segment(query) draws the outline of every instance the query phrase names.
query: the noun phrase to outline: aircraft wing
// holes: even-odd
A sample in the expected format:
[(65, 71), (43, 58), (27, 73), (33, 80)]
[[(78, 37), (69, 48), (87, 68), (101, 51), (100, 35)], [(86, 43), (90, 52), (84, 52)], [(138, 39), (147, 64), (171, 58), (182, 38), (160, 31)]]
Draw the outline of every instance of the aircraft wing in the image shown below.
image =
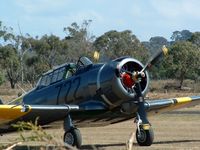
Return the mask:
[(152, 100), (146, 101), (145, 105), (147, 112), (151, 114), (151, 113), (156, 114), (154, 113), (159, 113), (166, 112), (181, 108), (186, 107), (188, 107), (196, 105), (200, 103), (200, 96), (192, 96), (190, 97), (184, 97), (168, 99)]
[(73, 111), (77, 111), (79, 110), (79, 106), (77, 105), (17, 105), (0, 105), (0, 128), (1, 128), (6, 124), (14, 123), (14, 122), (22, 120), (23, 121), (34, 121), (39, 115), (40, 119), (44, 122), (41, 122), (42, 124), (54, 121), (61, 119), (63, 119), (69, 112)]

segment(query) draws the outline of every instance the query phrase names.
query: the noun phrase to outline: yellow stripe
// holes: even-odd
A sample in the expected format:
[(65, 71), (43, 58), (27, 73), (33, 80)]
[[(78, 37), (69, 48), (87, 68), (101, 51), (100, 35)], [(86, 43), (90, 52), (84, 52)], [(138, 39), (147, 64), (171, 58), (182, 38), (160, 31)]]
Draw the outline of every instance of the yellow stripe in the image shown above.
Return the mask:
[(180, 103), (185, 103), (193, 101), (192, 100), (192, 98), (190, 97), (183, 97), (181, 98), (176, 98), (177, 102)]
[(0, 124), (14, 120), (21, 117), (25, 115), (31, 111), (31, 107), (29, 106), (28, 105), (29, 109), (27, 112), (22, 112), (22, 108), (23, 108), (22, 106), (8, 105), (0, 105)]
[(142, 127), (144, 130), (149, 130), (150, 128), (150, 124), (143, 124)]
[(171, 111), (177, 109), (183, 108), (184, 107), (188, 107), (186, 106), (192, 102), (192, 98), (190, 97), (182, 97), (180, 98), (175, 98), (177, 102), (178, 103), (175, 103), (169, 106), (159, 109), (160, 114), (162, 112), (164, 112)]

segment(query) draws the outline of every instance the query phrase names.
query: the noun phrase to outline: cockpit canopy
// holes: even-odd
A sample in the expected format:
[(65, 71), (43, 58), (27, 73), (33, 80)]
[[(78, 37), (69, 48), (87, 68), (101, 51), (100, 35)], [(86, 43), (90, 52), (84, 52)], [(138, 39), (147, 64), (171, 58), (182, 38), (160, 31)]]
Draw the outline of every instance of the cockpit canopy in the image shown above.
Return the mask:
[(76, 65), (72, 63), (68, 64), (65, 64), (61, 66), (57, 67), (56, 68), (45, 73), (41, 76), (36, 86), (38, 88), (46, 87), (47, 86), (51, 84), (53, 84), (64, 79), (66, 79), (70, 77), (75, 73), (76, 69)]
[(82, 69), (86, 67), (91, 66), (93, 64), (91, 60), (86, 57), (80, 57), (78, 61), (77, 60), (77, 64), (73, 63), (67, 63), (60, 66), (56, 67), (53, 69), (43, 74), (40, 78), (36, 86), (39, 89), (55, 83), (60, 81), (63, 80), (67, 79), (72, 76), (81, 69)]
[(77, 68), (82, 67), (84, 67), (92, 65), (93, 63), (89, 58), (85, 57), (80, 57), (77, 63)]

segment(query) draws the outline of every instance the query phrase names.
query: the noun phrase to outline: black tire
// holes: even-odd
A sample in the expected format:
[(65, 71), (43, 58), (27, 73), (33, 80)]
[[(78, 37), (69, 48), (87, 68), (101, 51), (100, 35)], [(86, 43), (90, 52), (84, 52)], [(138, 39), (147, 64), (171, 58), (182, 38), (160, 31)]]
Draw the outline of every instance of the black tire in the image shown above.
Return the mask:
[(82, 137), (79, 129), (75, 128), (70, 129), (69, 131), (65, 132), (64, 137), (63, 139), (65, 144), (66, 144), (66, 148), (67, 146), (68, 145), (75, 147), (80, 148), (82, 143)]
[(152, 145), (154, 138), (153, 128), (152, 130), (151, 126), (149, 130), (140, 129), (141, 135), (140, 137), (139, 135), (138, 128), (136, 132), (136, 137), (137, 143), (141, 146), (148, 146)]

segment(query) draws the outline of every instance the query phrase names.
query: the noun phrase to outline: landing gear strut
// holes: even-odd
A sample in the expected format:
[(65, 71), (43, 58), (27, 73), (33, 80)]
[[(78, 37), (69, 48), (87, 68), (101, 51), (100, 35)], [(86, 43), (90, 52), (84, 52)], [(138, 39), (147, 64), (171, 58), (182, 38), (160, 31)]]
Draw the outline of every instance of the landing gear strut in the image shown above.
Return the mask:
[(65, 146), (71, 145), (69, 146), (74, 146), (78, 148), (80, 148), (82, 143), (82, 139), (81, 134), (79, 129), (75, 128), (72, 122), (70, 115), (67, 115), (67, 117), (64, 121), (64, 129), (65, 131), (63, 139), (65, 144), (67, 145)]
[(142, 121), (139, 116), (137, 112), (137, 117), (135, 121), (137, 128), (136, 133), (136, 137), (137, 143), (141, 146), (149, 146), (153, 143), (154, 137), (153, 129), (152, 128), (150, 124), (149, 123), (147, 124), (143, 124)]
[(151, 125), (148, 120), (147, 117), (147, 115), (145, 109), (144, 98), (141, 91), (142, 91), (141, 88), (140, 83), (140, 79), (138, 79), (136, 83), (136, 88), (135, 90), (137, 95), (137, 99), (138, 107), (137, 116), (135, 122), (137, 126), (136, 134), (136, 138), (137, 142), (140, 146), (149, 146), (153, 143), (154, 137), (153, 129), (152, 129)]

